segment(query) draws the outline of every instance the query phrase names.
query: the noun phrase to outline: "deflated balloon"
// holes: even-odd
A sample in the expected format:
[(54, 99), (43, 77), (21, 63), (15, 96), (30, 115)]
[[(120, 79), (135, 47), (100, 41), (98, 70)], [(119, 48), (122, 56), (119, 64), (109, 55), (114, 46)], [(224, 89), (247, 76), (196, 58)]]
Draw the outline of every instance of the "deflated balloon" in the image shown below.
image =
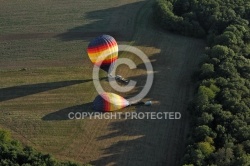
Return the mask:
[(112, 93), (105, 92), (97, 96), (93, 102), (93, 109), (97, 111), (111, 112), (112, 111), (118, 110), (122, 108), (126, 107), (130, 104), (129, 101), (128, 101), (122, 97), (116, 94)]
[(106, 35), (102, 35), (92, 40), (89, 44), (87, 50), (88, 55), (93, 64), (97, 65), (98, 66), (105, 71), (108, 72), (110, 67), (111, 67), (111, 71), (114, 64), (118, 57), (118, 46), (116, 41), (112, 36)]

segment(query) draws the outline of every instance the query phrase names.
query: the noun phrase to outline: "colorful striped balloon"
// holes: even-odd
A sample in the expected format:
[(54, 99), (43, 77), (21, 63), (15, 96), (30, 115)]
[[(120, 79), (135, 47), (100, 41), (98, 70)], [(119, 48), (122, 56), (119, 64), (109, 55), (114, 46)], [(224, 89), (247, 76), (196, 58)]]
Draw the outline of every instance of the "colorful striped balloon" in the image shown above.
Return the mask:
[(100, 95), (97, 96), (93, 102), (93, 109), (97, 111), (111, 112), (112, 111), (118, 110), (122, 108), (126, 107), (131, 104), (128, 101), (122, 97), (116, 94), (112, 93), (105, 92)]
[(110, 67), (113, 67), (110, 65), (114, 65), (114, 62), (117, 60), (118, 56), (118, 46), (116, 40), (111, 36), (107, 35), (103, 35), (96, 38), (89, 43), (87, 50), (88, 55), (93, 64), (97, 65), (98, 66), (102, 69), (108, 72)]

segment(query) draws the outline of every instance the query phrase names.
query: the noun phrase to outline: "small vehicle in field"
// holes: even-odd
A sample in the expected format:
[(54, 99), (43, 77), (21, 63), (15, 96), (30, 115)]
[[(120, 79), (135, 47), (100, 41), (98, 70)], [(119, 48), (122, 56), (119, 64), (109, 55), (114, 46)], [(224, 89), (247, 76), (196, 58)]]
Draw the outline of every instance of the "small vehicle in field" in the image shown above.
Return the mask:
[(126, 79), (119, 75), (116, 75), (115, 77), (115, 81), (116, 80), (119, 82), (127, 84), (127, 83), (130, 81)]

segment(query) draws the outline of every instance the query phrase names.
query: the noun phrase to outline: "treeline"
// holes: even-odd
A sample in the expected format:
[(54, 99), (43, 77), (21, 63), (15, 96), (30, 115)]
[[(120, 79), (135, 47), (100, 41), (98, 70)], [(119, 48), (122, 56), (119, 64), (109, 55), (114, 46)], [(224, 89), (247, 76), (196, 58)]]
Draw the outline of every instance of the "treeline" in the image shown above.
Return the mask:
[(43, 154), (39, 152), (36, 151), (30, 147), (23, 147), (20, 143), (16, 141), (11, 139), (10, 134), (10, 133), (4, 130), (0, 129), (0, 165), (3, 166), (77, 166), (79, 165), (71, 162), (60, 162), (52, 158), (52, 156), (48, 154)]
[(249, 27), (250, 15), (250, 1), (246, 0), (158, 0), (154, 8), (155, 12), (154, 16), (158, 23), (165, 29), (185, 35), (199, 37), (206, 37), (208, 45), (206, 49), (206, 60), (201, 66), (198, 80), (199, 84), (195, 98), (189, 109), (193, 117), (191, 134), (188, 144), (186, 154), (183, 159), (183, 165), (190, 166), (194, 165), (201, 166), (205, 165), (216, 166), (246, 166), (250, 165), (250, 59), (250, 31)]

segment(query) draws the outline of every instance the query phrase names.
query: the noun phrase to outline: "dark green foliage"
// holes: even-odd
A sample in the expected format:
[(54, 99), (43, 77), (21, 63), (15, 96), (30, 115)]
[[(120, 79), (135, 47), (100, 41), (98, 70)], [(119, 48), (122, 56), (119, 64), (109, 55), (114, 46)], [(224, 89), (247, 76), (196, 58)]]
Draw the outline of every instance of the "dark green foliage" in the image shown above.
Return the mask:
[[(194, 19), (192, 19), (197, 17), (194, 13), (187, 13), (185, 14), (185, 18), (181, 16), (177, 15), (173, 12), (174, 10), (180, 12), (182, 8), (185, 8), (185, 10), (188, 10), (189, 6), (189, 4), (187, 0), (180, 0), (175, 3), (180, 5), (178, 6), (182, 7), (180, 8), (177, 6), (175, 6), (175, 10), (171, 1), (159, 0), (158, 0), (156, 5), (155, 6), (155, 11), (157, 11), (154, 16), (156, 21), (165, 29), (175, 32), (181, 33), (181, 34), (190, 36), (203, 37), (205, 36), (205, 32), (198, 22)], [(186, 1), (183, 4), (182, 1)], [(186, 5), (184, 6), (181, 5)]]
[(203, 112), (201, 116), (201, 117), (198, 118), (198, 124), (201, 125), (208, 125), (212, 123), (214, 119), (213, 115), (206, 112)]
[(59, 162), (52, 158), (52, 156), (48, 154), (43, 154), (36, 151), (30, 147), (24, 147), (18, 142), (11, 139), (10, 136), (9, 132), (8, 132), (4, 130), (0, 129), (0, 165), (3, 166), (77, 166), (79, 165), (71, 162)]
[(201, 152), (205, 155), (203, 156), (208, 157), (210, 154), (211, 156), (211, 154), (215, 149), (215, 147), (208, 142), (199, 142), (197, 146), (197, 148), (201, 150)]
[(200, 141), (198, 142), (202, 141), (208, 136), (214, 138), (212, 137), (216, 137), (216, 134), (213, 132), (211, 128), (210, 128), (206, 125), (201, 125), (203, 126), (199, 126), (195, 128), (195, 133), (194, 131), (195, 136), (195, 140)]
[[(197, 165), (242, 166), (250, 165), (250, 69), (250, 30), (249, 26), (250, 16), (250, 1), (244, 0), (157, 0), (155, 7), (155, 19), (164, 29), (185, 35), (197, 37), (206, 37), (208, 45), (206, 49), (206, 55), (207, 59), (201, 66), (199, 78), (200, 84), (198, 87), (197, 93), (190, 109), (193, 119), (193, 130), (187, 150), (186, 154), (183, 159), (185, 165)], [(214, 141), (207, 141), (208, 137)]]
[(201, 72), (200, 76), (201, 78), (212, 77), (214, 74), (214, 65), (212, 64), (207, 63), (203, 64), (201, 68)]

